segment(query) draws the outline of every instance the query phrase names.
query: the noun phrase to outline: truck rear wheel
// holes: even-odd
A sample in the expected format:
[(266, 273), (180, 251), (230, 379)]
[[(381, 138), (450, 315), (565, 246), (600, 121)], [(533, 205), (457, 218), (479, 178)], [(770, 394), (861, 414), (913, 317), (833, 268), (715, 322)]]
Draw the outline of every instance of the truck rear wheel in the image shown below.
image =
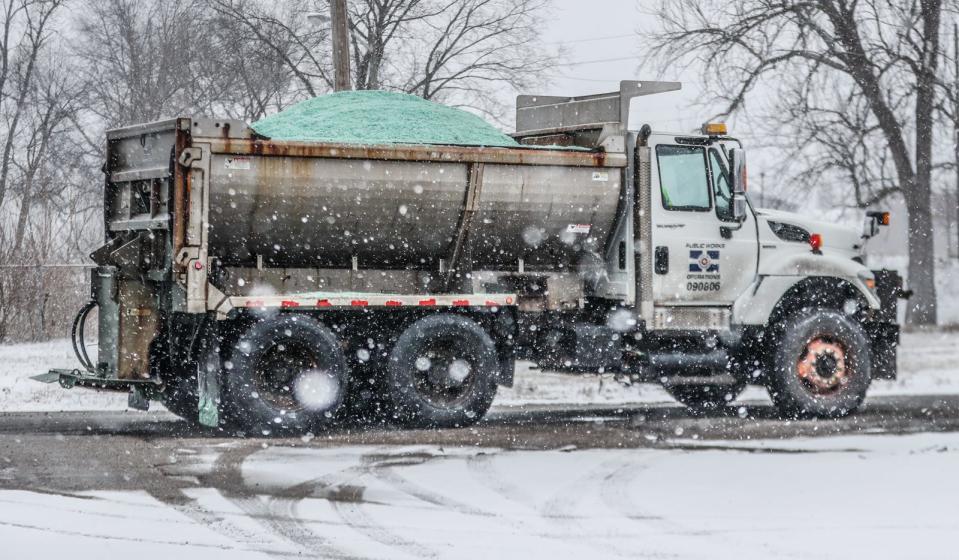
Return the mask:
[(783, 415), (790, 417), (809, 417), (832, 418), (845, 416), (858, 408), (864, 399), (871, 380), (871, 356), (868, 340), (863, 329), (858, 323), (837, 311), (825, 309), (817, 309), (800, 313), (785, 320), (774, 337), (769, 369), (768, 388), (772, 400)]
[(223, 395), (225, 412), (230, 423), (242, 429), (263, 433), (278, 432), (302, 432), (329, 425), (343, 401), (347, 383), (346, 362), (336, 336), (325, 326), (305, 315), (279, 315), (254, 324), (238, 339), (229, 358), (224, 364)]
[(491, 338), (476, 322), (458, 315), (440, 314), (419, 319), (407, 328), (398, 339), (390, 355), (386, 379), (388, 398), (396, 416), (401, 422), (412, 427), (434, 427), (445, 428), (467, 426), (479, 420), (489, 409), (497, 389), (496, 379), (499, 367), (495, 345)]

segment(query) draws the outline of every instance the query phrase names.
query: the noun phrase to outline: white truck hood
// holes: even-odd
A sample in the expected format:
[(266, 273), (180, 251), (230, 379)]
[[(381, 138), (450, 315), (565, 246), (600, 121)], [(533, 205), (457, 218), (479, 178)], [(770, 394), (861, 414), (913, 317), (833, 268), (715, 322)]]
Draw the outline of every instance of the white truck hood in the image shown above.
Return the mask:
[(765, 221), (774, 221), (789, 224), (803, 228), (811, 234), (821, 234), (823, 241), (823, 247), (844, 252), (860, 254), (863, 241), (860, 232), (853, 228), (819, 220), (811, 219), (807, 216), (796, 213), (770, 209), (757, 209), (758, 216)]

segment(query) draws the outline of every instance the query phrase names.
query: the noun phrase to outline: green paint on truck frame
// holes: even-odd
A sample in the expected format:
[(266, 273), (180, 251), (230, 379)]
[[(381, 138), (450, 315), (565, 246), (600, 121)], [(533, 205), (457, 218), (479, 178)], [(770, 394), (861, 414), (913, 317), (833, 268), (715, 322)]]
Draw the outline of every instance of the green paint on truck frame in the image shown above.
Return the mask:
[(264, 118), (250, 125), (257, 133), (275, 140), (327, 142), (353, 144), (426, 144), (503, 147), (518, 147), (518, 143), (477, 116), (462, 110), (449, 107), (408, 94), (384, 91), (349, 91), (334, 93), (303, 101), (281, 112)]

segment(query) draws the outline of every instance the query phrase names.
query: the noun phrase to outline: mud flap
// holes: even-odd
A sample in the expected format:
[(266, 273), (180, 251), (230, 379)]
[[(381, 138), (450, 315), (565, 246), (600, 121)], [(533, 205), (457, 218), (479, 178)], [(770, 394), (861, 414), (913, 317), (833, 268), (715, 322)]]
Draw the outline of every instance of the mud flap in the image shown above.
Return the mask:
[(218, 408), (219, 394), (219, 387), (216, 372), (210, 372), (208, 368), (198, 365), (198, 393), (199, 397), (198, 420), (200, 424), (209, 427), (217, 427), (219, 423), (219, 412)]
[(209, 427), (218, 427), (220, 418), (219, 414), (220, 392), (219, 375), (221, 368), (219, 353), (217, 347), (215, 331), (211, 329), (204, 338), (203, 347), (197, 365), (198, 397), (198, 422), (202, 425)]

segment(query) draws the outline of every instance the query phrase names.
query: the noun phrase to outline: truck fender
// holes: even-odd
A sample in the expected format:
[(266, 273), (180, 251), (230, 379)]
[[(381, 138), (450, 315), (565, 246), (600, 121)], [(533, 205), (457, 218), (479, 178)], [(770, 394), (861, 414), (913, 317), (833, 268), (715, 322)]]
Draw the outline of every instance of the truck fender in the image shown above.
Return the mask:
[(760, 265), (759, 277), (792, 277), (801, 280), (807, 278), (834, 278), (843, 280), (853, 285), (860, 293), (870, 308), (877, 309), (882, 305), (876, 293), (865, 285), (865, 279), (871, 279), (875, 276), (866, 266), (844, 254), (836, 254), (827, 248), (821, 253), (804, 252), (798, 253), (774, 254), (764, 258)]
[(735, 325), (765, 325), (781, 298), (794, 286), (804, 279), (798, 276), (758, 276), (754, 282), (735, 300), (732, 311), (731, 323)]
[[(732, 317), (733, 324), (744, 325), (766, 325), (776, 309), (788, 303), (788, 299), (799, 295), (800, 291), (819, 290), (836, 297), (841, 297), (841, 292), (835, 292), (838, 286), (847, 286), (863, 299), (868, 307), (875, 310), (880, 309), (881, 303), (876, 294), (865, 285), (864, 278), (871, 278), (873, 273), (855, 261), (834, 258), (814, 256), (824, 262), (817, 263), (815, 268), (806, 266), (802, 259), (789, 259), (791, 268), (783, 267), (780, 272), (798, 271), (798, 273), (773, 275), (774, 274), (761, 274), (733, 304)], [(830, 265), (836, 265), (832, 270), (827, 270)]]

